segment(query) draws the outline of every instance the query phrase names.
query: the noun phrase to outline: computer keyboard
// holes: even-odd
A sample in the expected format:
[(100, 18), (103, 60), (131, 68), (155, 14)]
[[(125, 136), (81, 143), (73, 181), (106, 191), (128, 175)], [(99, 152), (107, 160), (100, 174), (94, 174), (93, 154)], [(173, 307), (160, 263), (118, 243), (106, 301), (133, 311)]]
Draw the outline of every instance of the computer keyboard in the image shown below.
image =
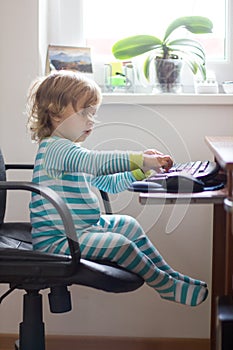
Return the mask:
[(198, 179), (205, 180), (209, 179), (216, 175), (217, 174), (219, 170), (219, 166), (216, 162), (208, 161), (189, 161), (191, 162), (181, 163), (174, 163), (171, 169), (167, 172), (154, 174), (152, 175), (148, 178), (150, 181), (155, 180), (164, 176), (169, 176), (170, 174), (179, 173), (185, 175), (189, 175), (193, 176)]
[(156, 193), (156, 192), (179, 193), (187, 193), (218, 190), (223, 188), (225, 184), (225, 180), (223, 177), (219, 178), (219, 174), (220, 167), (216, 162), (208, 161), (192, 161), (194, 162), (179, 163), (175, 163), (172, 167), (168, 172), (164, 171), (158, 173), (154, 173), (143, 181), (135, 181), (129, 186), (128, 190), (136, 192), (151, 192)]

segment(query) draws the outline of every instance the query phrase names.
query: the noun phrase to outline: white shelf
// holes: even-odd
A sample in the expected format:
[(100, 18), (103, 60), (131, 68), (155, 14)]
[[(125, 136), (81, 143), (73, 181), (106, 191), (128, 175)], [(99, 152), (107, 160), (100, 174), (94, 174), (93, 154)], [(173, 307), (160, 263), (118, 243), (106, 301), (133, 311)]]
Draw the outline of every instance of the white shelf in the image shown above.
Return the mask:
[(223, 94), (177, 94), (143, 94), (137, 93), (133, 94), (127, 93), (128, 94), (108, 93), (103, 93), (103, 104), (132, 104), (155, 105), (233, 105), (233, 95)]

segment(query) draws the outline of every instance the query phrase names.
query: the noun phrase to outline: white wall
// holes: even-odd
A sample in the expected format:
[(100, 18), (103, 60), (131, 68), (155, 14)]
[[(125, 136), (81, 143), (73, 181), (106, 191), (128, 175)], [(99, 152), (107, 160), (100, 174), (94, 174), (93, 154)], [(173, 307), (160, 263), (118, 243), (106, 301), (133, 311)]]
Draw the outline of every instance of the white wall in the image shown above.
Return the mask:
[[(48, 311), (47, 295), (45, 299), (44, 315), (47, 333), (54, 334), (76, 334), (163, 337), (199, 337), (207, 338), (209, 334), (210, 298), (198, 308), (189, 308), (160, 300), (157, 294), (146, 286), (132, 293), (121, 295), (112, 295), (82, 287), (72, 286), (73, 311), (67, 314), (53, 315)], [(99, 113), (101, 121), (94, 135), (87, 141), (87, 146), (98, 148), (138, 149), (150, 147), (155, 147), (171, 152), (177, 160), (210, 158), (210, 153), (204, 143), (204, 135), (222, 135), (232, 133), (233, 127), (232, 118), (233, 106), (170, 106), (110, 105), (104, 104)], [(8, 162), (32, 162), (36, 149), (26, 134), (24, 108), (28, 86), (40, 71), (38, 24), (38, 0), (6, 0), (0, 2), (1, 81), (0, 88), (0, 144), (3, 149)], [(126, 193), (119, 196), (113, 196), (114, 207), (116, 211), (130, 214), (136, 217), (147, 231), (149, 236), (171, 265), (183, 272), (211, 283), (211, 248), (212, 210), (210, 206), (192, 206), (140, 207), (136, 194)], [(16, 291), (1, 304), (0, 333), (16, 333), (21, 320), (22, 302), (21, 292)], [(13, 202), (8, 213), (8, 218), (26, 216), (28, 214), (21, 208), (23, 195), (18, 196), (13, 195)], [(2, 286), (1, 291), (7, 290), (7, 286)], [(167, 235), (165, 231), (173, 231)]]
[(27, 90), (31, 81), (38, 73), (39, 62), (38, 49), (38, 16), (37, 1), (23, 0), (16, 2), (12, 0), (0, 2), (0, 19), (1, 17), (0, 26), (1, 58), (0, 71), (1, 82), (0, 86), (1, 92), (1, 102), (0, 107), (1, 119), (1, 146), (3, 147), (5, 155), (15, 161), (26, 160), (32, 153), (25, 135), (25, 124), (26, 119), (23, 113), (26, 99)]

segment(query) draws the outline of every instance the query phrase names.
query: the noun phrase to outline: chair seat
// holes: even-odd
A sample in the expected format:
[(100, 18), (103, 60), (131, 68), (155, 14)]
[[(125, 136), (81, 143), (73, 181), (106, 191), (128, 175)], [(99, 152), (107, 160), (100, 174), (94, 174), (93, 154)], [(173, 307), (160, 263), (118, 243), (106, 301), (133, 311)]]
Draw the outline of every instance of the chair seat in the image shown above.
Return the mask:
[(71, 283), (87, 286), (97, 289), (103, 290), (107, 292), (112, 292), (116, 293), (129, 292), (137, 289), (143, 285), (144, 281), (141, 277), (120, 267), (116, 264), (103, 261), (98, 261), (98, 262), (81, 259), (79, 268), (76, 275), (75, 274), (70, 278), (63, 278), (69, 285), (69, 279), (74, 280)]
[[(75, 271), (71, 265), (71, 257), (63, 255), (50, 254), (37, 251), (33, 251), (31, 240), (31, 225), (28, 223), (5, 223), (0, 226), (0, 260), (1, 264), (0, 283), (7, 283), (18, 284), (20, 289), (37, 288), (43, 289), (63, 284), (68, 285), (77, 284), (115, 293), (130, 292), (140, 287), (144, 281), (137, 275), (127, 271), (115, 264), (107, 261), (89, 261), (82, 258)], [(46, 270), (45, 265), (48, 265)]]
[[(7, 237), (13, 239), (20, 242), (29, 243), (31, 244), (32, 240), (31, 235), (31, 224), (27, 222), (6, 222), (8, 223), (4, 223), (0, 224), (0, 242), (1, 242), (2, 237)], [(12, 243), (13, 245), (13, 241), (12, 239)]]

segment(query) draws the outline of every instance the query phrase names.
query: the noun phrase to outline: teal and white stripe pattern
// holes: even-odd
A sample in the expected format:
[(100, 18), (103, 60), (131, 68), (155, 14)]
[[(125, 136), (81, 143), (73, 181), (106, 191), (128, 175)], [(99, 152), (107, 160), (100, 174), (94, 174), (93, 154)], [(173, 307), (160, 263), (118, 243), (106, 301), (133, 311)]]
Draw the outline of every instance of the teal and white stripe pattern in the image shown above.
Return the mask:
[[(33, 181), (49, 187), (56, 191), (64, 200), (71, 210), (77, 232), (78, 235), (84, 230), (96, 230), (100, 229), (97, 224), (100, 217), (100, 208), (98, 199), (91, 189), (91, 185), (108, 192), (117, 193), (126, 189), (135, 179), (130, 171), (129, 159), (128, 152), (92, 152), (81, 147), (68, 140), (54, 137), (41, 141), (36, 159), (33, 176)], [(67, 244), (62, 222), (57, 212), (47, 201), (43, 199), (38, 194), (33, 194), (30, 206), (32, 227), (33, 227), (32, 233), (34, 248), (48, 252), (61, 253), (66, 253)], [(108, 175), (103, 175), (107, 172), (111, 173)]]
[[(162, 298), (187, 305), (195, 306), (204, 301), (208, 293), (206, 286), (199, 281), (190, 278), (188, 283), (184, 281), (184, 277), (188, 277), (177, 273), (176, 278), (172, 277), (167, 271), (169, 267), (160, 255), (143, 231), (138, 222), (132, 217), (120, 215), (102, 215), (99, 222), (105, 232), (84, 232), (80, 237), (79, 242), (83, 257), (92, 260), (100, 259), (102, 260), (106, 259), (115, 262), (119, 265), (141, 276), (149, 286), (155, 289)], [(155, 263), (159, 257), (161, 269), (157, 267)], [(148, 254), (152, 257), (150, 258), (146, 255)], [(160, 262), (163, 260), (163, 266)]]
[[(66, 140), (57, 138), (49, 138), (40, 144), (35, 164), (33, 181), (41, 183), (54, 189), (66, 202), (72, 213), (83, 258), (92, 259), (110, 260), (140, 275), (147, 283), (159, 293), (162, 298), (180, 303), (194, 306), (200, 304), (207, 296), (207, 288), (199, 281), (177, 273), (169, 267), (149, 240), (136, 220), (129, 216), (117, 215), (101, 215), (98, 200), (91, 190), (91, 184), (105, 191), (116, 193), (126, 189), (135, 179), (130, 171), (129, 158), (127, 152), (109, 152), (105, 153), (89, 151)], [(34, 194), (30, 203), (33, 241), (35, 249), (55, 253), (69, 254), (68, 244), (64, 232), (62, 223), (57, 213), (46, 200), (41, 199), (39, 195)]]

